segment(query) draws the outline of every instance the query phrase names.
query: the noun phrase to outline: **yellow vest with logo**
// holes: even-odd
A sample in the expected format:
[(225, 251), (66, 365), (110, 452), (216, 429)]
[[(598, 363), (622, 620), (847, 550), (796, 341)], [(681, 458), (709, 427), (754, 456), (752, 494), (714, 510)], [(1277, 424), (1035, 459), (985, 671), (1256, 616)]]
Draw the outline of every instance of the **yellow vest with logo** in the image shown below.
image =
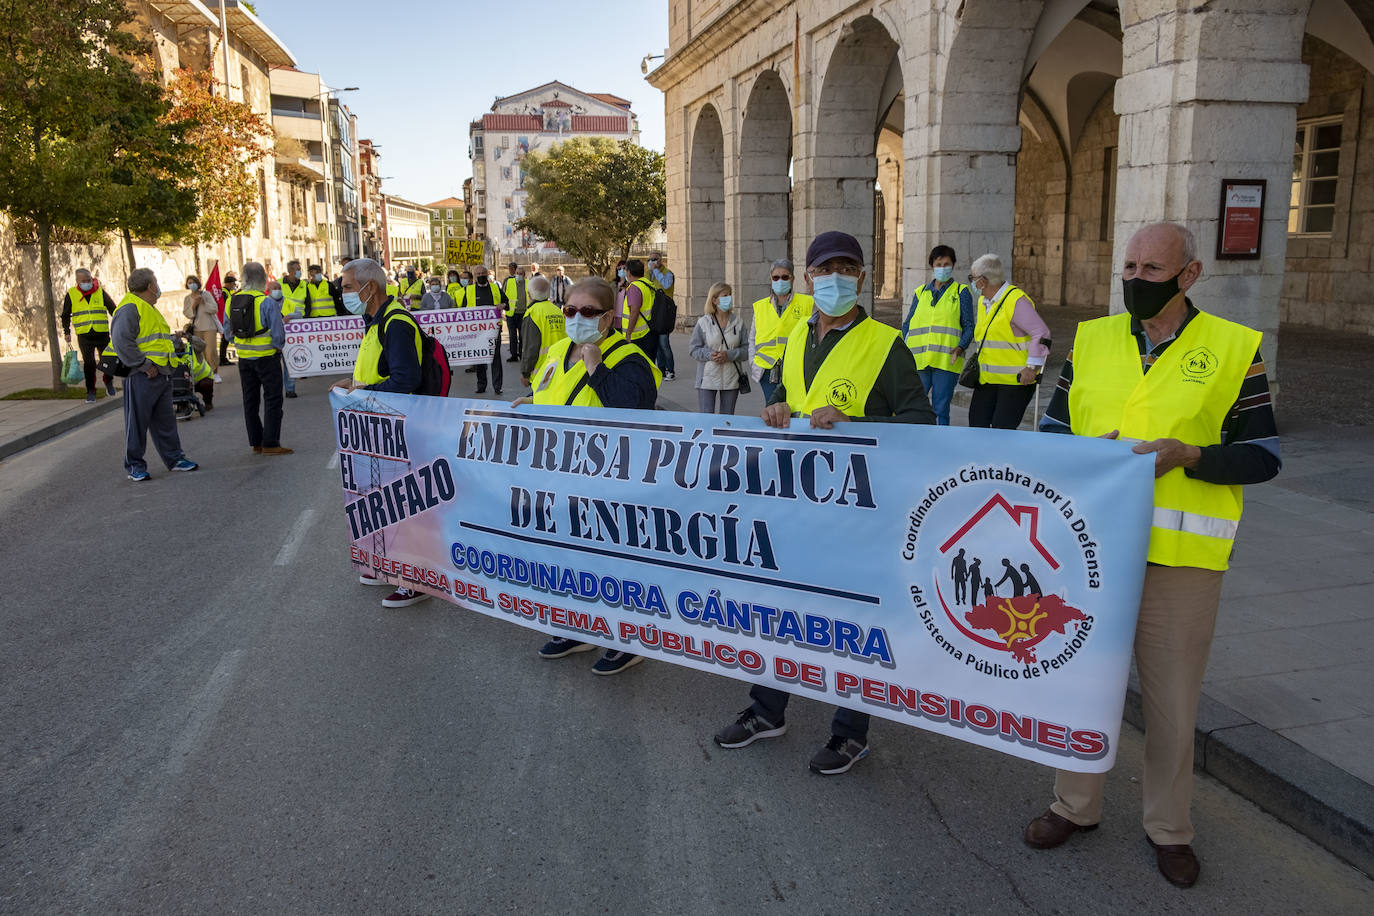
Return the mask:
[[(396, 316), (407, 312), (406, 308), (394, 299), (385, 304), (378, 319), (367, 329), (356, 356), (353, 377), (358, 382), (365, 385), (377, 384), (387, 379), (379, 371), (380, 360), (383, 354), (381, 335), (384, 326), (397, 320)], [(418, 325), (404, 317), (400, 321), (413, 329), (417, 358), (421, 355), (421, 339)], [(396, 332), (402, 332), (399, 327)]]
[(323, 279), (317, 283), (313, 282), (307, 283), (307, 287), (309, 298), (309, 317), (333, 317), (338, 313), (330, 290), (328, 281)]
[[(646, 336), (649, 332), (649, 322), (652, 312), (655, 295), (654, 287), (642, 278), (631, 281), (631, 285), (640, 289), (642, 297), (642, 305), (635, 327), (624, 332), (630, 340), (638, 340)], [(622, 299), (619, 317), (623, 329), (628, 325), (631, 308), (629, 301), (627, 286), (626, 293)]]
[(304, 280), (298, 281), (294, 289), (287, 285), (290, 278), (284, 276), (279, 281), (283, 295), (281, 302), (282, 317), (284, 321), (306, 316), (307, 310), (307, 305), (309, 301), (309, 291)]
[(538, 360), (532, 377), (537, 374), (552, 346), (567, 338), (565, 327), (565, 317), (561, 309), (548, 300), (534, 302), (528, 309), (526, 315), (539, 330), (541, 343)]
[(806, 323), (814, 309), (814, 299), (809, 295), (794, 293), (791, 300), (779, 315), (770, 296), (753, 303), (753, 312), (755, 347), (754, 364), (766, 370), (771, 368), (783, 355), (790, 333), (799, 322)]
[[(565, 337), (550, 349), (540, 370), (540, 376), (534, 383), (533, 402), (542, 405), (586, 406), (597, 407), (604, 406), (593, 388), (586, 383), (587, 375), (585, 363), (580, 359), (575, 360), (571, 368), (565, 368), (568, 352), (572, 345), (571, 339)], [(611, 330), (598, 344), (606, 369), (612, 369), (625, 359), (637, 354), (644, 359), (653, 374), (655, 387), (661, 385), (662, 375), (646, 354), (617, 331)]]
[(71, 303), (71, 325), (76, 334), (82, 334), (95, 332), (106, 333), (109, 329), (109, 310), (105, 307), (107, 300), (103, 288), (93, 289), (88, 298), (78, 288), (74, 286), (66, 293)]
[[(1117, 429), (1123, 439), (1146, 441), (1170, 437), (1200, 447), (1221, 443), (1221, 429), (1237, 397), (1263, 337), (1260, 332), (1200, 311), (1145, 373), (1129, 313), (1082, 322), (1077, 329), (1072, 356), (1074, 371), (1068, 402), (1073, 433), (1097, 437)], [(1188, 476), (1181, 466), (1156, 479), (1148, 561), (1164, 565), (1226, 570), (1243, 506), (1242, 487), (1208, 483)]]
[[(475, 282), (460, 289), (458, 294), (453, 297), (456, 305), (461, 308), (472, 308), (477, 307), (476, 294), (478, 288)], [(493, 298), (493, 304), (500, 307), (504, 301), (500, 285), (493, 283), (489, 283)]]
[(957, 282), (949, 282), (937, 302), (928, 285), (922, 285), (915, 290), (916, 306), (911, 317), (905, 342), (913, 355), (918, 369), (933, 368), (957, 373), (963, 370), (964, 358), (953, 354), (958, 345), (961, 333), (960, 316), (960, 295), (967, 287)]
[(255, 332), (252, 336), (245, 338), (237, 336), (230, 325), (228, 329), (234, 340), (234, 345), (240, 359), (252, 359), (273, 356), (279, 351), (272, 344), (270, 327), (263, 316), (263, 303), (269, 299), (264, 292), (255, 290), (241, 290), (234, 293), (226, 309), (226, 319), (230, 319), (230, 310), (233, 298), (242, 295), (251, 295), (255, 300)]
[[(166, 320), (158, 310), (133, 293), (128, 293), (121, 301), (116, 311), (129, 306), (134, 306), (138, 313), (138, 335), (136, 339), (137, 346), (144, 357), (158, 366), (166, 367), (170, 365), (174, 356), (173, 336)], [(103, 349), (103, 355), (111, 356), (116, 355), (112, 342)]]
[(980, 297), (978, 305), (978, 319), (974, 336), (974, 342), (981, 342), (978, 356), (980, 381), (985, 384), (1021, 385), (1018, 375), (1027, 364), (1031, 337), (1018, 334), (1012, 328), (1011, 321), (1016, 305), (1023, 299), (1030, 301), (1023, 291), (1013, 286), (1009, 286), (1002, 296), (990, 305), (987, 300)]
[[(424, 279), (417, 277), (414, 281), (410, 281), (403, 277), (398, 282), (398, 300), (412, 310), (418, 307), (426, 289)], [(403, 302), (408, 297), (409, 303)]]
[(812, 325), (808, 322), (797, 323), (789, 336), (782, 371), (782, 380), (788, 403), (794, 413), (807, 417), (822, 406), (832, 406), (851, 417), (862, 417), (871, 391), (895, 341), (900, 340), (900, 334), (896, 329), (870, 318), (863, 318), (847, 331), (826, 357), (807, 387), (804, 376), (804, 355)]

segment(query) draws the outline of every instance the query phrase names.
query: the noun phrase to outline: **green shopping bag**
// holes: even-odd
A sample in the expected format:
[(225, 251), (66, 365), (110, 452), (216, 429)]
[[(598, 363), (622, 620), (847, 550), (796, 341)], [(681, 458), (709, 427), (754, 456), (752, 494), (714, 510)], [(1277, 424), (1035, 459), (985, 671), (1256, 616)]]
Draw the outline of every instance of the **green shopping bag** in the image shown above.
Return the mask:
[(61, 378), (64, 384), (73, 385), (84, 383), (84, 371), (80, 363), (78, 352), (74, 349), (69, 349), (64, 356)]

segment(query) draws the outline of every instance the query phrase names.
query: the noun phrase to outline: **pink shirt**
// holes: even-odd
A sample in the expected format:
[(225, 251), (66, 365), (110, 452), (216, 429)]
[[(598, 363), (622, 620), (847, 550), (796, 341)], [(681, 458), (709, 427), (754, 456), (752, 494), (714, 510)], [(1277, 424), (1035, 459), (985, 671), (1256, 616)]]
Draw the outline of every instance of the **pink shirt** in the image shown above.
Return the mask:
[[(1011, 327), (1018, 335), (1030, 337), (1027, 364), (1031, 366), (1044, 366), (1049, 353), (1049, 347), (1042, 341), (1051, 339), (1050, 329), (1038, 314), (1030, 297), (1024, 296), (1017, 301), (1011, 317)], [(1010, 284), (1004, 283), (991, 300), (995, 302), (1010, 288)], [(985, 308), (988, 300), (983, 300)]]

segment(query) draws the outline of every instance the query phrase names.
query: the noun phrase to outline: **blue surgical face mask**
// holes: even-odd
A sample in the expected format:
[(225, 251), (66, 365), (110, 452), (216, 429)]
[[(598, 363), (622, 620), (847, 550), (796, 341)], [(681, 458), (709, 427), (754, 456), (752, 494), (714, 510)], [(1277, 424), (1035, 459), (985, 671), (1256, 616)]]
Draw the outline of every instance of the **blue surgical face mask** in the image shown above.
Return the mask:
[(617, 278), (624, 279), (626, 275), (625, 268), (621, 268), (617, 270)]
[(465, 278), (460, 278), (458, 282), (461, 287), (466, 287), (469, 285), (469, 281)]
[(191, 291), (197, 291), (200, 289), (200, 285), (196, 282), (192, 282), (188, 284), (188, 289)]
[(93, 283), (89, 281), (78, 283), (79, 289), (83, 292), (90, 292), (93, 288)]
[(279, 289), (270, 292), (269, 296), (275, 300), (279, 301), (283, 299), (283, 292)]
[(789, 294), (792, 288), (790, 280), (776, 279), (772, 281), (771, 286), (773, 293), (780, 296)]
[(732, 296), (728, 295), (723, 295), (718, 298), (717, 303), (718, 308), (725, 311), (729, 311), (732, 307)]
[(813, 278), (813, 295), (816, 306), (829, 317), (835, 317), (848, 313), (857, 303), (858, 278), (849, 276), (837, 272)]
[(933, 267), (933, 276), (936, 281), (940, 283), (946, 283), (952, 278), (953, 266)]
[(574, 343), (579, 345), (589, 343), (598, 340), (602, 335), (600, 328), (600, 318), (591, 318), (578, 314), (565, 319), (565, 333)]
[(364, 313), (366, 307), (361, 298), (360, 294), (356, 292), (344, 292), (342, 295), (342, 303), (345, 309), (350, 313), (354, 315), (360, 315)]

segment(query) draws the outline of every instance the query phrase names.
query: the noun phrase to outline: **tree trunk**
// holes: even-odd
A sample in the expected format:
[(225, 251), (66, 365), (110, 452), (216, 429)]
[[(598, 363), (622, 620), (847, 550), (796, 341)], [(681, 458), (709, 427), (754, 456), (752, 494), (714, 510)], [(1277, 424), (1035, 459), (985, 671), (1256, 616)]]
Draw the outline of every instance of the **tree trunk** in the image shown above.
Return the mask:
[[(201, 254), (198, 240), (193, 243), (195, 273), (198, 278), (202, 276), (202, 267)], [(204, 288), (204, 282), (202, 277), (202, 289)]]
[[(136, 268), (136, 264), (132, 239), (128, 228), (121, 228), (121, 234), (124, 242), (130, 273)], [(127, 290), (128, 282), (128, 277), (126, 274), (125, 281), (125, 287)]]
[(56, 307), (53, 285), (50, 247), (51, 243), (51, 225), (44, 220), (38, 223), (38, 244), (39, 248), (41, 281), (44, 289), (45, 314), (52, 375), (52, 390), (61, 392), (65, 387), (61, 379), (62, 361), (61, 343), (58, 334)]

